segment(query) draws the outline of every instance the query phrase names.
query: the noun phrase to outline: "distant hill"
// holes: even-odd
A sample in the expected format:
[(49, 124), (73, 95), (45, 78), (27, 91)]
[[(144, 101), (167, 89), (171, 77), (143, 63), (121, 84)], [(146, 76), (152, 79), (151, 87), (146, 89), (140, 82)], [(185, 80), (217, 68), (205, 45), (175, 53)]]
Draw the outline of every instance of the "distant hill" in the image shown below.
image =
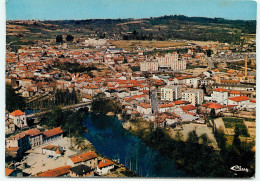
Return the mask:
[[(87, 35), (95, 34), (101, 38), (110, 38), (118, 40), (175, 40), (181, 39), (203, 41), (216, 41), (235, 44), (240, 44), (242, 34), (256, 34), (256, 20), (231, 20), (220, 18), (193, 17), (189, 17), (182, 15), (171, 15), (169, 16), (155, 17), (139, 19), (98, 19), (76, 20), (43, 21), (37, 21), (37, 23), (27, 25), (23, 25), (33, 34), (41, 34), (40, 38), (55, 38), (54, 36), (59, 33), (64, 35), (68, 32), (74, 36), (83, 37)], [(13, 40), (11, 36), (7, 36), (7, 42)], [(9, 21), (10, 24), (16, 24), (18, 21)], [(27, 36), (33, 36), (29, 32)], [(30, 39), (35, 39), (35, 37)]]

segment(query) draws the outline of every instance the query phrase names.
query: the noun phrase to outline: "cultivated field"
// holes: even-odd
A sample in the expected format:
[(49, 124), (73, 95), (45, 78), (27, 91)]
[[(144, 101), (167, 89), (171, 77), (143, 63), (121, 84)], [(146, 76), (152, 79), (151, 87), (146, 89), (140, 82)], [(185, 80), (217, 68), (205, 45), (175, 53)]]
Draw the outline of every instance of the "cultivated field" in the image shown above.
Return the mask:
[(125, 48), (127, 50), (135, 48), (139, 46), (144, 47), (162, 48), (172, 47), (184, 45), (185, 45), (189, 44), (184, 42), (165, 41), (147, 41), (129, 40), (110, 40), (109, 43), (111, 43), (115, 45), (119, 48)]

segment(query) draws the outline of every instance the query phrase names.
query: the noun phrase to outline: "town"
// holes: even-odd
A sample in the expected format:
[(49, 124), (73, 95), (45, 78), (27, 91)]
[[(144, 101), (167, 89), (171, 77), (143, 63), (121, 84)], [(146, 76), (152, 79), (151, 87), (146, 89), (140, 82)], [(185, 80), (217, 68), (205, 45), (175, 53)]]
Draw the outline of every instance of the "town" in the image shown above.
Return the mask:
[[(5, 146), (6, 158), (5, 170), (6, 176), (55, 177), (61, 176), (72, 177), (94, 177), (98, 176), (113, 177), (124, 177), (129, 175), (142, 176), (141, 171), (138, 172), (120, 160), (107, 157), (99, 153), (89, 140), (85, 139), (81, 145), (75, 137), (71, 136), (72, 129), (65, 133), (64, 129), (69, 130), (61, 123), (47, 126), (45, 114), (50, 114), (57, 105), (63, 111), (74, 111), (85, 110), (91, 115), (94, 100), (101, 99), (113, 100), (120, 107), (120, 111), (110, 111), (104, 112), (109, 116), (117, 116), (122, 122), (122, 126), (131, 133), (139, 135), (140, 130), (148, 131), (160, 129), (172, 139), (179, 139), (185, 142), (190, 140), (192, 131), (196, 133), (200, 145), (203, 141), (203, 137), (207, 137), (207, 145), (216, 151), (224, 150), (220, 140), (221, 134), (225, 142), (225, 148), (232, 145), (237, 148), (244, 143), (248, 145), (250, 153), (255, 153), (256, 103), (256, 49), (255, 34), (246, 34), (242, 36), (243, 44), (238, 44), (213, 41), (175, 40), (133, 40), (121, 39), (116, 35), (106, 38), (94, 33), (82, 36), (70, 34), (69, 30), (48, 39), (39, 39), (29, 44), (12, 44), (13, 40), (7, 43), (6, 62), (6, 71), (7, 101), (5, 126), (6, 136)], [(7, 36), (14, 37), (26, 37), (30, 26), (38, 26), (42, 28), (54, 27), (58, 25), (35, 20), (24, 21), (7, 21)], [(254, 161), (249, 157), (246, 167), (254, 172)], [(123, 36), (133, 36), (137, 33), (132, 31)]]

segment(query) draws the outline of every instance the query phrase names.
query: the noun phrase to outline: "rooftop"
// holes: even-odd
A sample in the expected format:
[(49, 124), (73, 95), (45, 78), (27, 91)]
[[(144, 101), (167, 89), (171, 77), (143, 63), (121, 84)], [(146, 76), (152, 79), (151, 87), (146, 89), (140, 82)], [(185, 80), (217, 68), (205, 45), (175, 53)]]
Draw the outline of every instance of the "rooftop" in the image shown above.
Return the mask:
[(92, 159), (97, 158), (97, 154), (93, 151), (89, 152), (86, 152), (76, 155), (71, 156), (70, 159), (71, 159), (73, 163), (77, 163), (86, 161)]
[(55, 177), (64, 175), (69, 173), (69, 169), (73, 168), (71, 167), (73, 166), (67, 165), (53, 169), (37, 174), (38, 177)]
[(77, 174), (78, 175), (83, 175), (94, 170), (95, 169), (90, 168), (89, 166), (83, 165), (82, 164), (77, 166), (76, 166), (69, 169), (70, 171)]

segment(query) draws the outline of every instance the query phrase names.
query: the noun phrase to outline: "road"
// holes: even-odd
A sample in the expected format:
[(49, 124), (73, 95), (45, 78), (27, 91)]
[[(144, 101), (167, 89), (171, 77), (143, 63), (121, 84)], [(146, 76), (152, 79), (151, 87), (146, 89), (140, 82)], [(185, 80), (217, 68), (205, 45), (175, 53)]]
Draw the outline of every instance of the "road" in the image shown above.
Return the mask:
[(152, 112), (154, 113), (158, 111), (158, 106), (156, 92), (158, 91), (155, 90), (151, 90), (150, 92), (150, 96), (151, 102)]
[(213, 61), (210, 59), (212, 58), (206, 57), (206, 62), (207, 60), (208, 65), (211, 69), (215, 68)]

